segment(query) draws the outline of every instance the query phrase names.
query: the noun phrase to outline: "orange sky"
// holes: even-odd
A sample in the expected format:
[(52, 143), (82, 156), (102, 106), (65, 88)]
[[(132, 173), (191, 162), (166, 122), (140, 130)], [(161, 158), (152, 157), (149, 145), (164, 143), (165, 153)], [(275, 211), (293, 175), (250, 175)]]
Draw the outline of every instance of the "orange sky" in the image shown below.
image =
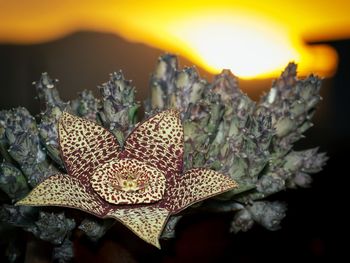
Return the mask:
[(179, 53), (212, 72), (217, 71), (221, 68), (230, 68), (240, 76), (249, 78), (277, 74), (289, 60), (299, 62), (301, 74), (313, 71), (322, 75), (330, 75), (336, 68), (337, 57), (335, 51), (327, 46), (307, 46), (304, 41), (326, 41), (350, 37), (350, 1), (322, 1), (308, 0), (281, 1), (269, 0), (261, 1), (237, 0), (225, 1), (221, 0), (211, 1), (170, 1), (140, 0), (116, 1), (78, 0), (71, 1), (63, 0), (52, 0), (48, 1), (38, 0), (0, 0), (0, 42), (19, 43), (32, 43), (51, 40), (78, 30), (91, 30), (115, 33), (131, 41), (140, 42), (168, 51)]

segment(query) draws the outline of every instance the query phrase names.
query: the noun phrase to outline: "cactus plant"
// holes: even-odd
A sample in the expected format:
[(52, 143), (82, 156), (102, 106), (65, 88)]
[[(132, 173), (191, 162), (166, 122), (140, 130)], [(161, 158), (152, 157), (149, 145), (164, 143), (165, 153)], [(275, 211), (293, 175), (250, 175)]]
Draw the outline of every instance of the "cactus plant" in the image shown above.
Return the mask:
[[(312, 75), (304, 79), (297, 79), (296, 64), (290, 63), (279, 78), (273, 82), (272, 87), (258, 102), (253, 101), (239, 89), (237, 79), (228, 69), (214, 77), (211, 83), (201, 78), (194, 67), (179, 69), (176, 55), (166, 54), (160, 58), (150, 81), (150, 96), (145, 102), (145, 121), (138, 123), (137, 116), (140, 105), (135, 99), (135, 89), (121, 72), (112, 73), (109, 81), (99, 87), (101, 98), (95, 98), (90, 91), (84, 91), (72, 102), (64, 102), (59, 96), (57, 82), (44, 73), (38, 82), (34, 82), (42, 108), (41, 114), (34, 118), (25, 108), (0, 111), (0, 150), (2, 162), (0, 169), (0, 231), (7, 229), (21, 229), (53, 244), (53, 258), (61, 262), (69, 261), (74, 255), (70, 239), (73, 230), (80, 229), (90, 238), (95, 241), (102, 237), (115, 222), (111, 219), (100, 219), (88, 216), (87, 212), (101, 218), (116, 218), (145, 240), (159, 247), (158, 238), (175, 238), (176, 223), (189, 212), (194, 213), (201, 211), (232, 213), (231, 229), (226, 230), (234, 232), (247, 231), (256, 223), (270, 230), (277, 230), (286, 212), (286, 205), (282, 202), (265, 198), (288, 188), (308, 187), (312, 179), (310, 175), (321, 170), (327, 159), (325, 153), (319, 153), (317, 148), (295, 151), (293, 145), (312, 124), (311, 120), (320, 97), (321, 79)], [(78, 208), (83, 219), (79, 225), (72, 214), (67, 214), (65, 208), (51, 209), (44, 205), (54, 205)], [(131, 178), (129, 169), (148, 171), (143, 179)], [(12, 248), (14, 242), (12, 238), (8, 244), (9, 258), (18, 258), (19, 251)], [(118, 176), (107, 176), (115, 173), (116, 169), (121, 171)], [(141, 209), (150, 210), (140, 217)], [(146, 230), (140, 224), (153, 226)], [(210, 181), (213, 188), (204, 188)], [(161, 220), (155, 220), (155, 215), (161, 215)], [(168, 134), (168, 138), (162, 137), (162, 133)]]

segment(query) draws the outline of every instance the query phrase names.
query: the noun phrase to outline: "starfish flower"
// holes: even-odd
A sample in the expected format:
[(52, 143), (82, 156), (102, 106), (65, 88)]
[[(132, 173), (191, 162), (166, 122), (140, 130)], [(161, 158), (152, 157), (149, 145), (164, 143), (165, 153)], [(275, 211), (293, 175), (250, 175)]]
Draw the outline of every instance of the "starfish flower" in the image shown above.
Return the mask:
[(169, 216), (177, 213), (194, 203), (237, 187), (236, 183), (228, 177), (209, 169), (195, 168), (183, 173), (184, 134), (177, 110), (167, 110), (155, 115), (137, 126), (126, 139), (122, 150), (114, 136), (107, 130), (93, 122), (72, 115), (64, 112), (58, 123), (59, 143), (62, 157), (68, 174), (57, 174), (48, 178), (34, 188), (28, 196), (18, 202), (17, 205), (38, 206), (60, 206), (78, 209), (89, 213), (101, 218), (114, 218), (122, 223), (148, 243), (160, 248), (158, 239)]

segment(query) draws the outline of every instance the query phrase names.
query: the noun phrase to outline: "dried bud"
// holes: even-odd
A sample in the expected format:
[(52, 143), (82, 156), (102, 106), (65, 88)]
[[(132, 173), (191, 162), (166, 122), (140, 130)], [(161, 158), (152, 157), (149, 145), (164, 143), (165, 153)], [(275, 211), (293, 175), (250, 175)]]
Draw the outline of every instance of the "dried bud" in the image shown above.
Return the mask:
[(56, 85), (58, 81), (57, 79), (51, 79), (49, 75), (45, 72), (46, 73), (42, 73), (40, 80), (38, 81), (33, 82), (33, 85), (35, 85), (38, 95), (39, 100), (42, 105), (43, 110), (44, 109), (50, 106), (52, 107), (55, 106), (63, 110), (67, 107), (67, 103), (63, 102), (60, 97), (57, 88), (56, 90)]
[(296, 74), (296, 65), (291, 62), (282, 74), (280, 78), (275, 81), (271, 90), (266, 96), (263, 96), (256, 111), (271, 115), (272, 119), (272, 124), (276, 131), (277, 136), (274, 142), (275, 147), (280, 153), (282, 155), (289, 151), (293, 143), (301, 138), (303, 133), (310, 126), (310, 121), (314, 108), (320, 100), (319, 92), (322, 80), (312, 75), (303, 80), (298, 80)]
[(306, 173), (316, 173), (320, 171), (325, 164), (328, 158), (324, 153), (318, 153), (318, 148), (313, 149), (309, 149), (304, 151), (293, 151), (288, 154), (285, 158), (285, 162), (283, 168), (291, 174), (287, 181), (288, 187), (293, 188), (297, 186), (304, 187), (308, 187), (313, 179)]
[(152, 109), (157, 110), (163, 110), (171, 107), (175, 103), (176, 99), (175, 75), (177, 70), (178, 64), (176, 56), (169, 54), (167, 54), (160, 57), (154, 73), (151, 78), (150, 84), (151, 94), (151, 105)]
[(224, 107), (221, 103), (219, 94), (208, 93), (205, 100), (200, 101), (197, 105), (193, 106), (198, 108), (203, 112), (195, 117), (190, 115), (190, 118), (184, 120), (185, 146), (185, 154), (184, 159), (186, 168), (206, 166), (207, 161), (210, 157), (210, 145), (216, 136), (223, 114)]
[(188, 113), (189, 108), (195, 106), (203, 97), (207, 84), (205, 80), (199, 78), (198, 73), (194, 67), (189, 68), (185, 68), (182, 70), (176, 72), (175, 84), (176, 88), (176, 101), (175, 105), (171, 105), (171, 107), (175, 107), (181, 111), (182, 115), (182, 119), (185, 119), (185, 113), (189, 114)]
[(103, 108), (102, 113), (100, 110), (100, 116), (103, 124), (117, 136), (118, 140), (122, 145), (124, 139), (129, 133), (133, 127), (136, 122), (137, 112), (139, 105), (135, 100), (135, 88), (131, 85), (131, 81), (125, 80), (123, 75), (121, 71), (112, 73), (108, 82), (104, 84), (99, 87), (102, 97)]
[(250, 212), (246, 209), (242, 209), (236, 213), (235, 214), (233, 219), (231, 223), (230, 231), (236, 233), (240, 232), (241, 231), (245, 232), (249, 230), (253, 227), (254, 223), (254, 221)]
[(2, 163), (0, 166), (0, 189), (6, 193), (13, 201), (16, 201), (22, 198), (29, 192), (29, 188), (27, 184), (27, 181), (25, 177), (19, 169), (18, 169), (14, 166), (8, 163)]
[(264, 175), (258, 180), (257, 185), (257, 191), (263, 195), (260, 196), (265, 197), (274, 193), (276, 193), (285, 189), (285, 179), (281, 177), (278, 173), (269, 173), (271, 174), (266, 174)]
[(38, 220), (34, 224), (30, 226), (27, 230), (31, 232), (36, 236), (43, 240), (48, 241), (54, 244), (58, 245), (62, 243), (70, 232), (72, 230), (75, 228), (75, 220), (71, 219), (65, 217), (64, 213), (57, 214), (53, 213), (40, 212)]
[(31, 186), (34, 186), (48, 176), (56, 172), (55, 167), (50, 166), (46, 158), (46, 153), (42, 150), (39, 137), (38, 131), (34, 117), (24, 108), (17, 108), (7, 112), (8, 117), (5, 124), (7, 144), (8, 148), (7, 150), (10, 156), (17, 162), (28, 181)]
[(58, 131), (57, 127), (59, 119), (62, 114), (61, 108), (54, 106), (49, 106), (45, 112), (41, 116), (41, 121), (38, 126), (39, 128), (40, 139), (45, 148), (47, 153), (53, 161), (57, 163), (63, 169), (63, 161), (61, 160), (59, 147), (58, 142)]
[(310, 175), (306, 173), (301, 172), (297, 172), (287, 183), (287, 186), (290, 188), (295, 188), (296, 186), (303, 187), (309, 187), (312, 181), (312, 179)]
[(218, 75), (216, 75), (211, 86), (212, 91), (220, 95), (221, 99), (225, 105), (231, 105), (237, 98), (238, 97), (242, 96), (242, 92), (240, 90), (238, 86), (238, 79), (229, 71), (231, 70), (224, 70)]
[(72, 101), (71, 104), (72, 109), (75, 113), (76, 115), (96, 122), (98, 112), (101, 106), (100, 105), (100, 101), (94, 97), (93, 93), (91, 91), (85, 90), (83, 92), (79, 93), (79, 95), (77, 99)]
[(81, 223), (78, 228), (84, 232), (92, 241), (96, 241), (100, 239), (106, 232), (107, 230), (113, 226), (114, 222), (115, 221), (111, 219), (107, 219), (103, 220), (101, 219), (85, 218)]
[(4, 222), (12, 226), (19, 227), (26, 229), (32, 226), (37, 218), (38, 213), (38, 209), (34, 207), (20, 206), (16, 206), (5, 204), (3, 204), (0, 208), (0, 222)]
[(247, 208), (248, 210), (251, 214), (254, 220), (255, 221), (269, 230), (273, 230), (271, 231), (277, 230), (280, 228), (280, 224), (281, 220), (285, 217), (285, 213), (287, 208), (285, 204), (275, 201), (276, 202), (260, 201), (256, 201), (258, 202), (254, 202), (252, 206), (248, 206)]

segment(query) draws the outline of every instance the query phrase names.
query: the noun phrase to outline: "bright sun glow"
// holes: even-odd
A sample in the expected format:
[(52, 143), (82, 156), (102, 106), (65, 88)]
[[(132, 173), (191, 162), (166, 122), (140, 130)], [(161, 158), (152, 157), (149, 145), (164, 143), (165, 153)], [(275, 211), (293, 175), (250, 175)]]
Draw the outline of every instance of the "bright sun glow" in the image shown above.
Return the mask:
[(224, 68), (230, 69), (233, 73), (242, 78), (260, 78), (277, 76), (290, 61), (298, 63), (299, 74), (306, 75), (313, 72), (322, 76), (330, 76), (336, 71), (337, 55), (334, 49), (326, 45), (306, 45), (303, 38), (324, 40), (350, 36), (350, 18), (347, 11), (350, 7), (350, 1), (341, 1), (336, 5), (329, 1), (299, 0), (290, 1), (270, 0), (263, 1), (231, 0), (192, 0), (165, 1), (153, 0), (144, 1), (128, 0), (101, 1), (95, 0), (86, 1), (50, 0), (6, 1), (0, 0), (0, 40), (18, 43), (31, 43), (50, 40), (78, 30), (91, 30), (116, 33), (131, 41), (140, 42), (169, 52), (173, 52), (188, 58), (194, 63), (213, 73), (217, 73)]
[(176, 26), (171, 31), (186, 43), (189, 50), (187, 53), (191, 58), (196, 60), (207, 69), (212, 72), (217, 72), (224, 68), (228, 68), (237, 75), (243, 78), (247, 78), (270, 75), (280, 71), (290, 61), (300, 61), (300, 54), (293, 45), (289, 36), (279, 28), (271, 25), (267, 26), (256, 20), (246, 20), (242, 18), (237, 19), (221, 17), (203, 18)]
[(209, 15), (206, 11), (198, 15), (184, 16), (172, 22), (158, 24), (149, 19), (147, 28), (157, 28), (157, 32), (163, 32), (149, 42), (156, 46), (165, 47), (185, 56), (210, 72), (217, 73), (224, 69), (229, 69), (236, 75), (244, 79), (274, 77), (278, 76), (287, 64), (292, 61), (298, 63), (298, 70), (300, 75), (306, 75), (312, 72), (325, 76), (332, 76), (337, 64), (337, 54), (331, 47), (324, 45), (309, 46), (303, 43), (299, 35), (294, 31), (279, 25), (275, 22), (262, 17), (256, 14), (228, 12), (218, 10), (216, 16), (213, 10)]

